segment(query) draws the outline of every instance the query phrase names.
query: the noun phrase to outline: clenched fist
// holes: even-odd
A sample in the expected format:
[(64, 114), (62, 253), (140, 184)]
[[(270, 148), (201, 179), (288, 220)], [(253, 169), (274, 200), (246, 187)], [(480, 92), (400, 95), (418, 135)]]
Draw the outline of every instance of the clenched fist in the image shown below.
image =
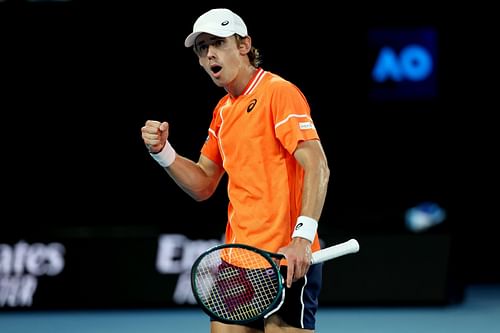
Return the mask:
[(166, 122), (161, 122), (153, 120), (147, 120), (144, 126), (141, 128), (142, 138), (146, 146), (150, 153), (157, 153), (161, 151), (165, 145), (167, 141), (169, 132), (169, 124)]

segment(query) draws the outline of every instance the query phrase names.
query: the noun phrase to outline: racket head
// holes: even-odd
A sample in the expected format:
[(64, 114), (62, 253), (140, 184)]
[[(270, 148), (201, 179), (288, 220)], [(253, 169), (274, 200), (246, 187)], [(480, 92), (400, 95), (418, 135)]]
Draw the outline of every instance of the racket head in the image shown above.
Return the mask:
[(250, 322), (263, 317), (275, 308), (281, 298), (283, 291), (283, 280), (276, 259), (280, 259), (282, 255), (277, 255), (242, 244), (224, 244), (210, 248), (196, 259), (191, 270), (191, 287), (196, 300), (203, 310), (214, 319), (231, 324), (241, 324)]

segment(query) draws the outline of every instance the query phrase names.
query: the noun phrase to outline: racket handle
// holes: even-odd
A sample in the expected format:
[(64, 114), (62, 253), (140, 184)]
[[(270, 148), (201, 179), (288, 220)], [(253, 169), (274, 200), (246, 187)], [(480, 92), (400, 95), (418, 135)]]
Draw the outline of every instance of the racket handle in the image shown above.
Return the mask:
[(345, 255), (351, 253), (355, 253), (359, 251), (359, 242), (355, 239), (350, 239), (351, 240), (331, 246), (321, 250), (317, 251), (312, 254), (311, 264), (319, 263)]

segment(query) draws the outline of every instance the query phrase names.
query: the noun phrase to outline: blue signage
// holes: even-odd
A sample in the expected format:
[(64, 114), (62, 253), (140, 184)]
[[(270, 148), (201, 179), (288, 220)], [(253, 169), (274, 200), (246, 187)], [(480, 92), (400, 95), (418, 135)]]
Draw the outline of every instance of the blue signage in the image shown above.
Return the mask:
[(437, 34), (434, 28), (380, 28), (370, 30), (368, 43), (371, 55), (370, 62), (369, 97), (373, 100), (414, 100), (431, 99), (437, 96)]

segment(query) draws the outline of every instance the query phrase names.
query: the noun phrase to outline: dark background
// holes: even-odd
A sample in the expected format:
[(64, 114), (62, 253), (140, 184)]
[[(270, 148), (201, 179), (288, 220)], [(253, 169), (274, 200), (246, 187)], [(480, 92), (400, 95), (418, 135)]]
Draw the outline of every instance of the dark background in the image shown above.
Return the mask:
[[(325, 233), (384, 235), (391, 234), (410, 235), (404, 224), (405, 210), (423, 201), (437, 201), (448, 213), (444, 223), (429, 233), (452, 235), (456, 278), (465, 284), (500, 282), (496, 231), (497, 227), (497, 127), (498, 25), (492, 9), (480, 4), (442, 9), (431, 3), (324, 4), (256, 3), (217, 2), (206, 5), (184, 2), (129, 1), (37, 3), (6, 1), (0, 3), (1, 75), (2, 220), (0, 236), (5, 240), (52, 234), (99, 234), (121, 230), (193, 233), (194, 225), (200, 234), (225, 228), (226, 204), (224, 183), (212, 199), (196, 204), (176, 186), (146, 152), (139, 131), (146, 119), (168, 120), (171, 125), (170, 141), (179, 153), (196, 160), (206, 135), (213, 107), (224, 91), (214, 85), (198, 65), (195, 55), (182, 44), (196, 17), (210, 8), (228, 6), (244, 17), (255, 45), (263, 55), (263, 67), (296, 83), (307, 97), (332, 170), (332, 177), (321, 223)], [(438, 96), (425, 101), (374, 102), (368, 99), (370, 62), (366, 34), (375, 27), (403, 27), (432, 26), (438, 31)]]

